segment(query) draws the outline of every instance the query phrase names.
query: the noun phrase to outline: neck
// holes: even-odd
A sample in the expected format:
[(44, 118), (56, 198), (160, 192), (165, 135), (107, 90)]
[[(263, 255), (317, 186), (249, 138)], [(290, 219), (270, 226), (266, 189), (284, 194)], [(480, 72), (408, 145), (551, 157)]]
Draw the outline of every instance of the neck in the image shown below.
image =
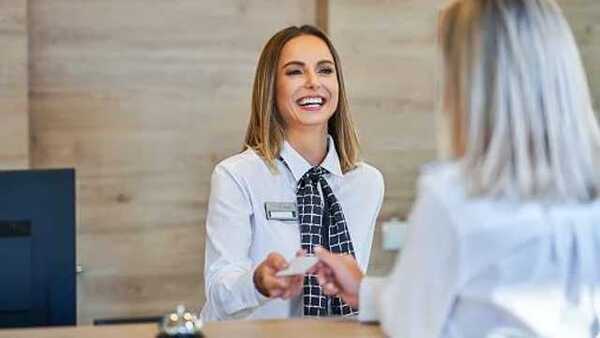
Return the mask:
[(287, 130), (286, 135), (286, 140), (299, 154), (313, 166), (317, 166), (321, 164), (327, 155), (327, 126), (323, 127), (315, 128), (308, 128), (300, 130), (292, 129)]

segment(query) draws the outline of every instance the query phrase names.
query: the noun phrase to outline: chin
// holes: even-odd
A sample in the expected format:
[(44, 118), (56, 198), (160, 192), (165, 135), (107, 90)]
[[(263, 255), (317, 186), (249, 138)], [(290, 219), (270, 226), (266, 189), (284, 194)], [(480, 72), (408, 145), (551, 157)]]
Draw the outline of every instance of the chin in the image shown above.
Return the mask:
[(329, 115), (325, 116), (318, 116), (320, 117), (313, 116), (306, 118), (304, 118), (299, 121), (301, 125), (306, 126), (316, 127), (317, 126), (323, 126), (323, 125), (327, 126), (328, 121), (330, 117)]

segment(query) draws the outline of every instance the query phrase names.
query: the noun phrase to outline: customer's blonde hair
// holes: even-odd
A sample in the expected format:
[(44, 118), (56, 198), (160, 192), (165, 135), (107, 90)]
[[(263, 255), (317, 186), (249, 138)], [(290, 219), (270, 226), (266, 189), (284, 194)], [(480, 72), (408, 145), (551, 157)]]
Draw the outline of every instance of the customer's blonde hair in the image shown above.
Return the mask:
[(505, 196), (523, 199), (537, 198), (562, 201), (574, 200), (587, 201), (597, 198), (600, 191), (599, 171), (600, 147), (600, 132), (592, 107), (587, 81), (573, 35), (557, 4), (551, 0), (457, 0), (444, 9), (440, 18), (439, 38), (445, 63), (444, 106), (451, 116), (454, 148), (458, 150), (469, 192), (473, 195)]
[(359, 147), (358, 136), (350, 113), (339, 56), (327, 35), (317, 28), (309, 25), (299, 27), (293, 26), (284, 29), (275, 34), (267, 43), (263, 49), (258, 62), (253, 89), (251, 114), (246, 134), (244, 149), (250, 147), (263, 158), (272, 170), (276, 170), (275, 162), (278, 158), (285, 136), (285, 128), (283, 119), (277, 109), (275, 101), (275, 84), (281, 51), (287, 42), (296, 37), (304, 35), (311, 35), (317, 37), (326, 43), (334, 60), (339, 88), (338, 107), (328, 122), (328, 132), (333, 138), (340, 161), (341, 168), (344, 173), (356, 167), (359, 156)]

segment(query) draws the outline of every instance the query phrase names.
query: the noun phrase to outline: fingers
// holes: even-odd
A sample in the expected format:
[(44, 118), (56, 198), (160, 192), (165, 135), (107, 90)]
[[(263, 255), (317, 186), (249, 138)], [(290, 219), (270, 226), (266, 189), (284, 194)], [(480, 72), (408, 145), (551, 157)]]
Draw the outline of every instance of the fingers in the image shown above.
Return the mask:
[(254, 283), (258, 291), (268, 297), (280, 297), (289, 286), (289, 281), (285, 278), (279, 278), (274, 275), (279, 271), (285, 269), (288, 265), (287, 261), (279, 253), (270, 253), (267, 257), (257, 268), (254, 274)]
[(316, 276), (319, 284), (327, 295), (336, 295), (342, 290), (337, 286), (335, 277), (333, 273), (329, 268), (325, 267), (319, 271), (319, 272)]
[[(288, 263), (282, 255), (273, 252), (269, 254), (256, 271), (257, 277), (257, 282), (255, 282), (259, 291), (268, 297), (273, 298), (277, 297), (279, 298), (288, 299), (299, 295), (302, 291), (304, 276), (300, 275), (285, 277), (277, 277), (275, 273), (288, 267)], [(296, 254), (298, 256), (305, 255), (305, 250), (299, 250)]]
[(303, 285), (303, 280), (304, 280), (303, 276), (292, 276), (294, 277), (290, 277), (289, 286), (282, 295), (281, 298), (285, 299), (289, 299), (297, 296), (301, 293)]
[(315, 274), (318, 280), (322, 281), (322, 283), (333, 281), (335, 277), (333, 272), (329, 267), (325, 265), (321, 265), (314, 274)]
[(326, 284), (326, 283), (330, 282), (330, 278), (329, 280), (326, 275), (321, 270), (316, 276), (317, 279), (319, 284), (322, 285)]
[(260, 279), (260, 286), (263, 291), (262, 293), (271, 298), (275, 297), (279, 297), (283, 295), (287, 291), (290, 286), (290, 283), (287, 277), (277, 277), (273, 275), (268, 274), (264, 274)]
[(304, 276), (292, 276), (290, 277), (275, 277), (278, 283), (273, 285), (273, 297), (279, 297), (285, 299), (289, 299), (299, 295), (302, 291)]
[(314, 250), (314, 251), (316, 255), (320, 260), (328, 265), (336, 264), (335, 263), (335, 261), (336, 257), (328, 251), (320, 246), (316, 246)]
[(324, 293), (329, 296), (334, 296), (340, 293), (340, 289), (335, 286), (334, 283), (330, 282), (327, 282), (321, 286)]
[(334, 274), (333, 273), (332, 269), (335, 269), (339, 264), (339, 256), (334, 255), (325, 249), (317, 245), (314, 250), (316, 255), (320, 260), (317, 267), (314, 270), (315, 273), (320, 276), (325, 279)]
[[(288, 263), (282, 255), (273, 252), (269, 254), (263, 263), (259, 273), (260, 277), (256, 287), (260, 286), (264, 294), (272, 298), (278, 297), (285, 299), (289, 299), (297, 296), (302, 292), (304, 277), (303, 275), (299, 275), (287, 277), (276, 277), (277, 272), (288, 267)], [(315, 247), (315, 253), (321, 260), (307, 272), (315, 275), (325, 294), (330, 295), (336, 295), (342, 292), (342, 284), (338, 284), (336, 273), (337, 269), (345, 270), (348, 258), (356, 265), (352, 256), (344, 256), (336, 254), (332, 254), (326, 250), (320, 247)], [(306, 255), (305, 250), (298, 250), (295, 256), (301, 256)]]
[(320, 261), (318, 262), (310, 268), (308, 269), (306, 273), (309, 274), (318, 274), (320, 270), (326, 267), (326, 265)]
[(344, 262), (350, 259), (354, 258), (350, 255), (333, 254), (328, 251), (320, 246), (316, 246), (314, 251), (316, 255), (322, 263), (334, 271), (338, 269), (343, 268)]
[(267, 257), (265, 261), (266, 263), (276, 271), (278, 271), (284, 269), (288, 267), (288, 263), (284, 257), (278, 253), (272, 252)]
[(265, 276), (265, 283), (268, 288), (273, 289), (277, 288), (284, 289), (289, 287), (290, 283), (290, 278), (288, 277), (277, 277), (274, 272), (266, 275)]

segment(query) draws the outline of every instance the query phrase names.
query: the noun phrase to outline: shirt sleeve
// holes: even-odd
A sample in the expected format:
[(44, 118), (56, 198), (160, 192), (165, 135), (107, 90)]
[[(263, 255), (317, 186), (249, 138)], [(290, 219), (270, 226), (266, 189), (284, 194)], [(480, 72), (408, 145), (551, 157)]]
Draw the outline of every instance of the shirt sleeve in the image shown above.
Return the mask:
[[(387, 334), (394, 337), (438, 338), (442, 335), (449, 314), (453, 305), (460, 280), (460, 243), (449, 214), (437, 196), (421, 183), (418, 197), (409, 220), (410, 230), (405, 248), (399, 255), (391, 275), (385, 281), (377, 283), (375, 287), (381, 289), (376, 292), (371, 291), (377, 299), (377, 311), (375, 315), (379, 317), (382, 327)], [(364, 289), (368, 291), (368, 280)], [(363, 309), (361, 304), (360, 308), (361, 314)]]
[(251, 220), (253, 216), (251, 201), (247, 192), (234, 176), (225, 168), (219, 165), (214, 170), (211, 181), (211, 189), (206, 224), (205, 269), (205, 289), (206, 301), (202, 313), (202, 319), (207, 320), (242, 319), (250, 315), (255, 308), (270, 300), (257, 291), (253, 282), (253, 276), (255, 267), (249, 256), (249, 250), (252, 238), (252, 227)]
[(379, 300), (381, 292), (384, 288), (385, 278), (381, 277), (365, 277), (361, 283), (359, 293), (359, 305), (360, 309), (358, 319), (362, 322), (378, 322), (380, 317), (378, 313), (379, 309)]

